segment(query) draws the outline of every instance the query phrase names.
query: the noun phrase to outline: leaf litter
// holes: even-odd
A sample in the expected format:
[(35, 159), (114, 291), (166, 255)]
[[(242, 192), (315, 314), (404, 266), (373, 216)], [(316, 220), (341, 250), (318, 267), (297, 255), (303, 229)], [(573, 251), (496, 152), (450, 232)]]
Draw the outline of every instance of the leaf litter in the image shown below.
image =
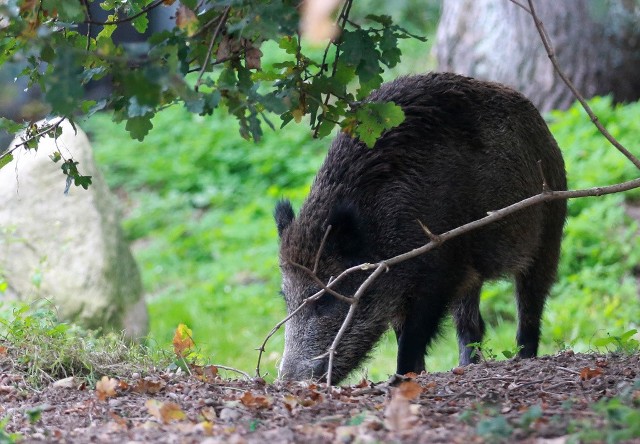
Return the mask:
[[(562, 443), (579, 433), (591, 430), (619, 433), (624, 427), (593, 407), (616, 396), (631, 406), (628, 415), (640, 414), (640, 354), (576, 354), (566, 350), (556, 355), (527, 360), (491, 361), (447, 372), (393, 377), (383, 382), (361, 381), (356, 385), (336, 387), (329, 392), (324, 384), (309, 382), (277, 382), (269, 384), (260, 379), (248, 380), (226, 379), (211, 368), (203, 379), (202, 373), (159, 371), (117, 379), (105, 375), (93, 389), (75, 380), (51, 383), (42, 389), (29, 388), (11, 360), (0, 355), (0, 419), (8, 418), (4, 426), (7, 433), (18, 433), (28, 442), (55, 442), (74, 443), (97, 442), (256, 443), (390, 442), (443, 443), (491, 442)], [(617, 442), (638, 442), (640, 438), (632, 432), (622, 436)]]

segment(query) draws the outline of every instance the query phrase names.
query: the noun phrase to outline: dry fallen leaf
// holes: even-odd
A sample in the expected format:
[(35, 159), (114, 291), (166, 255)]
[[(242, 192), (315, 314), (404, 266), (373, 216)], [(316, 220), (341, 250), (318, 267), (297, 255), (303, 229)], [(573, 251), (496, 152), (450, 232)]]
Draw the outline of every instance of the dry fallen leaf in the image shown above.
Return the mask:
[(57, 388), (76, 388), (80, 385), (80, 381), (75, 378), (76, 377), (71, 376), (71, 377), (64, 378), (56, 381), (52, 384), (52, 387)]
[(132, 390), (137, 393), (146, 394), (156, 394), (166, 386), (166, 382), (159, 380), (153, 380), (145, 378), (136, 382), (132, 387)]
[(201, 413), (202, 418), (206, 421), (204, 422), (210, 422), (210, 423), (214, 422), (217, 417), (215, 410), (213, 407), (203, 407), (200, 413)]
[(298, 404), (298, 400), (295, 396), (291, 395), (287, 394), (289, 395), (284, 395), (282, 399), (284, 405), (287, 410), (291, 413)]
[(422, 387), (417, 382), (413, 381), (405, 381), (398, 386), (396, 390), (396, 395), (402, 396), (408, 400), (412, 400), (419, 396), (422, 391)]
[(266, 408), (270, 407), (272, 403), (270, 399), (264, 396), (259, 395), (257, 396), (253, 395), (250, 391), (246, 391), (240, 399), (243, 405), (252, 408)]
[(182, 410), (179, 405), (173, 402), (163, 402), (156, 400), (148, 399), (145, 404), (150, 414), (161, 421), (162, 423), (166, 424), (172, 421), (182, 420), (186, 418), (186, 414)]
[(199, 366), (195, 365), (191, 367), (192, 371), (201, 381), (206, 382), (213, 382), (217, 378), (218, 374), (218, 368), (213, 365), (203, 366)]
[(394, 393), (384, 412), (384, 424), (387, 429), (394, 432), (400, 432), (408, 430), (415, 423), (416, 418), (411, 409), (410, 404), (408, 399), (401, 395), (398, 391), (394, 391)]
[(177, 356), (183, 358), (188, 352), (195, 344), (192, 338), (192, 331), (184, 324), (179, 324), (175, 331), (173, 341), (174, 351)]
[(128, 421), (124, 418), (120, 416), (115, 413), (110, 411), (111, 412), (108, 412), (110, 417), (114, 420), (116, 424), (125, 429), (129, 428), (128, 427)]
[(323, 402), (324, 398), (323, 394), (315, 390), (315, 385), (309, 386), (309, 390), (305, 391), (304, 395), (298, 396), (297, 402), (301, 405), (305, 407), (309, 407), (317, 404)]
[(7, 347), (3, 346), (0, 346), (0, 356), (6, 356), (8, 351)]
[(399, 432), (407, 431), (417, 421), (417, 413), (420, 407), (419, 405), (411, 405), (409, 401), (419, 396), (422, 391), (422, 387), (414, 381), (410, 380), (402, 383), (393, 390), (391, 400), (384, 410), (385, 425), (390, 431)]
[(584, 367), (580, 372), (580, 378), (583, 382), (584, 381), (594, 378), (603, 374), (603, 370), (600, 368), (596, 368), (592, 369), (588, 367)]
[(116, 379), (103, 376), (101, 380), (97, 382), (96, 387), (96, 395), (100, 401), (105, 401), (107, 398), (116, 396), (115, 388), (118, 386), (118, 382)]
[(208, 421), (204, 421), (193, 425), (192, 430), (193, 433), (200, 433), (209, 436), (213, 434), (213, 424)]

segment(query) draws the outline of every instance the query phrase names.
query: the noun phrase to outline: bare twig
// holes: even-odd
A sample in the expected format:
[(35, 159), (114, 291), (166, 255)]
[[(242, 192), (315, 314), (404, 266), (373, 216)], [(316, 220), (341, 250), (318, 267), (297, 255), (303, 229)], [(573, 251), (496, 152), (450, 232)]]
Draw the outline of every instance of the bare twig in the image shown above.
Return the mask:
[(202, 65), (201, 69), (194, 87), (195, 91), (198, 91), (200, 85), (202, 80), (203, 75), (206, 70), (212, 55), (213, 47), (222, 27), (226, 21), (230, 10), (232, 5), (228, 5), (225, 9), (215, 30), (210, 42), (205, 59)]
[(556, 366), (557, 369), (560, 370), (564, 371), (568, 373), (576, 375), (580, 375), (580, 372), (579, 372), (575, 370), (560, 366)]
[(300, 269), (306, 273), (326, 292), (332, 295), (338, 299), (351, 304), (353, 303), (353, 299), (349, 297), (343, 295), (330, 288), (322, 282), (322, 280), (312, 271), (306, 267), (300, 264), (290, 261), (289, 263), (295, 267)]
[(45, 124), (41, 130), (36, 134), (25, 139), (21, 142), (15, 145), (10, 149), (6, 150), (5, 152), (0, 155), (0, 160), (10, 155), (19, 148), (24, 146), (33, 140), (35, 140), (40, 137), (43, 136), (52, 131), (55, 131), (66, 119), (66, 117), (63, 117), (53, 123), (49, 124)]
[(241, 370), (235, 368), (222, 365), (214, 364), (213, 365), (214, 367), (225, 370), (235, 372), (244, 376), (248, 380), (252, 379), (250, 375), (247, 373)]
[(320, 257), (323, 251), (326, 240), (329, 234), (332, 227), (331, 225), (328, 225), (318, 250), (316, 256), (314, 263), (314, 267), (312, 271), (312, 275), (316, 275), (319, 263)]
[[(86, 51), (88, 52), (90, 48), (91, 36), (92, 25), (91, 23), (87, 23), (87, 34)], [(92, 19), (89, 3), (88, 5), (88, 0), (82, 0), (81, 2), (85, 8), (85, 12), (88, 19), (90, 22)]]
[[(340, 47), (342, 42), (342, 35), (347, 24), (353, 0), (346, 0), (338, 18), (338, 22), (342, 20), (340, 27), (340, 35), (336, 42), (329, 42), (324, 53), (320, 73), (322, 73), (325, 69), (325, 64), (329, 49), (332, 43), (336, 46), (336, 51), (332, 68), (332, 72), (331, 76), (334, 77), (337, 71), (337, 67), (339, 58)], [(332, 94), (328, 93), (325, 98), (322, 108), (324, 110), (326, 109)], [(317, 138), (320, 127), (319, 123), (314, 130), (313, 137)], [(326, 112), (322, 111), (321, 117), (324, 118)]]
[[(275, 325), (266, 337), (260, 347), (256, 348), (259, 352), (256, 368), (256, 377), (261, 377), (260, 372), (260, 365), (262, 356), (265, 350), (266, 344), (271, 337), (290, 319), (300, 312), (304, 306), (320, 298), (324, 294), (325, 290), (321, 290), (313, 295), (305, 299), (296, 309), (283, 319)], [(329, 283), (328, 286), (329, 286), (333, 283)]]
[(439, 243), (440, 241), (440, 237), (432, 233), (429, 229), (422, 221), (418, 220), (418, 222), (423, 230), (427, 235), (427, 236), (432, 242)]
[(550, 188), (546, 179), (542, 165), (542, 161), (540, 160), (539, 159), (537, 163), (540, 174), (542, 181), (542, 188), (543, 192), (547, 192), (551, 191), (551, 188)]
[(330, 391), (331, 385), (333, 366), (333, 361), (336, 349), (341, 339), (349, 325), (357, 307), (360, 299), (366, 290), (375, 280), (381, 273), (387, 271), (389, 266), (384, 262), (380, 262), (374, 272), (369, 275), (353, 296), (353, 300), (346, 317), (342, 325), (328, 351), (329, 358), (327, 374), (327, 387)]
[(124, 17), (124, 18), (111, 21), (103, 22), (93, 21), (89, 15), (83, 23), (90, 25), (98, 25), (102, 26), (115, 25), (131, 21), (144, 14), (161, 5), (164, 0), (157, 0), (144, 8), (139, 12), (130, 16)]
[(533, 0), (527, 0), (529, 6), (529, 10), (515, 0), (509, 0), (513, 3), (519, 6), (528, 12), (532, 17), (543, 44), (547, 52), (549, 58), (555, 70), (560, 77), (580, 103), (593, 123), (608, 141), (640, 170), (640, 160), (635, 156), (625, 147), (613, 137), (601, 123), (584, 98), (576, 88), (560, 67), (553, 47), (551, 43), (550, 39), (542, 22), (537, 15), (533, 4)]

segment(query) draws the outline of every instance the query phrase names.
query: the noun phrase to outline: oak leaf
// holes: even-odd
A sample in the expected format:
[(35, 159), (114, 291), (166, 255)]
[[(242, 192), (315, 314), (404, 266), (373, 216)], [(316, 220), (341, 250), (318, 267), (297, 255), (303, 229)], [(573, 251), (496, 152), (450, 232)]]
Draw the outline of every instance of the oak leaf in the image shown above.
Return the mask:
[(133, 391), (137, 393), (144, 394), (156, 394), (166, 386), (166, 382), (159, 380), (151, 380), (146, 378), (138, 381), (132, 387)]
[(189, 37), (194, 36), (198, 29), (198, 20), (193, 10), (189, 9), (189, 8), (182, 4), (181, 4), (176, 12), (176, 26), (180, 29), (186, 32)]
[(195, 344), (192, 338), (192, 330), (188, 328), (185, 324), (179, 324), (175, 331), (173, 339), (173, 345), (175, 354), (180, 358), (184, 358), (184, 357), (195, 345)]
[(260, 395), (256, 396), (251, 393), (250, 391), (246, 391), (240, 399), (243, 405), (250, 408), (269, 408), (273, 402), (269, 398)]
[(255, 47), (250, 47), (246, 49), (245, 56), (245, 63), (247, 69), (261, 69), (261, 58), (263, 54), (261, 50)]
[(396, 390), (398, 396), (402, 396), (408, 400), (412, 400), (418, 397), (422, 392), (422, 387), (417, 382), (413, 381), (405, 381), (398, 386)]
[(588, 367), (584, 367), (580, 372), (580, 378), (583, 382), (584, 381), (597, 377), (603, 374), (603, 370), (600, 368), (594, 368), (592, 369)]
[(162, 423), (166, 424), (172, 421), (178, 421), (186, 418), (186, 414), (182, 410), (179, 405), (171, 401), (163, 402), (156, 400), (148, 399), (145, 404), (150, 414), (161, 421)]
[(96, 395), (100, 401), (104, 401), (108, 398), (117, 396), (115, 390), (118, 385), (118, 380), (104, 376), (103, 376), (101, 380), (96, 383)]

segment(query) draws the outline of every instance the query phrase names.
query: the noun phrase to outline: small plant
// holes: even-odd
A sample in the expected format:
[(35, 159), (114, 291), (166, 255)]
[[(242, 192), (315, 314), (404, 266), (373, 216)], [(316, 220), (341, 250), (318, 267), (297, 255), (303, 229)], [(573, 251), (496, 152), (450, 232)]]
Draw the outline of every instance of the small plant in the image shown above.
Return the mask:
[(476, 433), (488, 442), (502, 442), (509, 438), (513, 431), (513, 428), (504, 416), (500, 415), (497, 416), (480, 420), (476, 426)]
[(10, 416), (6, 416), (0, 420), (0, 443), (12, 444), (17, 443), (22, 439), (22, 435), (18, 433), (9, 433), (5, 430), (10, 420)]
[(494, 361), (497, 359), (497, 355), (493, 351), (493, 350), (486, 345), (486, 340), (481, 342), (475, 342), (467, 344), (466, 346), (473, 349), (471, 355), (472, 359), (478, 356), (485, 362), (490, 361)]
[(633, 386), (622, 391), (619, 396), (609, 399), (604, 399), (598, 402), (593, 406), (593, 410), (600, 415), (604, 423), (594, 427), (594, 422), (584, 423), (579, 433), (573, 437), (572, 442), (604, 442), (609, 443), (630, 442), (640, 438), (640, 401), (635, 394), (640, 388), (640, 379), (637, 379)]
[(501, 352), (503, 356), (507, 359), (511, 359), (515, 357), (523, 347), (524, 346), (516, 346), (512, 349), (508, 350), (504, 350)]
[(526, 410), (519, 419), (519, 424), (522, 429), (526, 431), (530, 430), (532, 424), (534, 424), (537, 420), (541, 418), (543, 414), (542, 407), (539, 405), (533, 405)]
[(635, 329), (631, 329), (618, 336), (607, 333), (607, 337), (594, 340), (593, 344), (597, 347), (603, 347), (608, 351), (612, 351), (608, 348), (611, 346), (615, 347), (613, 351), (619, 353), (632, 354), (638, 352), (640, 349), (640, 341), (634, 338), (638, 331)]

